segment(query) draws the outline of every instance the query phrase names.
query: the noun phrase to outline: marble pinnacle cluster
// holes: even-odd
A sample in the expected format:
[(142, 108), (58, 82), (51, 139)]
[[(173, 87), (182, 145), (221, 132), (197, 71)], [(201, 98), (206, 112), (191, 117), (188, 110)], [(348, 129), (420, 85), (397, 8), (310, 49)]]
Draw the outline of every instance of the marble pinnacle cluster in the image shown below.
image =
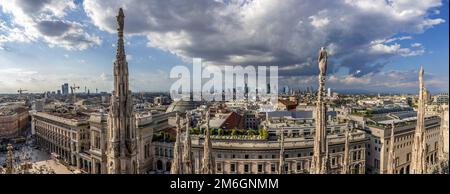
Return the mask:
[(180, 117), (178, 113), (176, 113), (176, 125), (177, 123), (176, 132), (176, 137), (174, 147), (174, 153), (173, 164), (172, 162), (170, 173), (173, 174), (192, 174), (194, 173), (193, 160), (191, 152), (191, 148), (190, 127), (190, 119), (191, 115), (188, 111), (186, 114), (186, 121), (185, 126), (186, 124), (185, 138), (182, 146), (181, 134), (181, 130)]

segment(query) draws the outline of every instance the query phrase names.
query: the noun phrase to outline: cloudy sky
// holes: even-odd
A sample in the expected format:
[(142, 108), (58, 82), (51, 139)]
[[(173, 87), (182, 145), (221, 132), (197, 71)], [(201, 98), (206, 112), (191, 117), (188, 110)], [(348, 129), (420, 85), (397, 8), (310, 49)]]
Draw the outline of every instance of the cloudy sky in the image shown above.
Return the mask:
[(303, 88), (317, 85), (317, 55), (320, 47), (325, 46), (330, 53), (327, 85), (334, 90), (346, 91), (403, 92), (416, 93), (418, 89), (417, 72), (421, 64), (425, 67), (427, 87), (433, 92), (448, 91), (449, 83), (449, 47), (448, 0), (282, 0), (114, 0), (110, 1), (90, 0), (1, 0), (0, 5), (0, 93), (16, 93), (19, 87), (33, 92), (54, 91), (60, 88), (62, 83), (76, 84), (91, 90), (108, 91), (112, 90), (112, 63), (115, 57), (116, 37), (116, 26), (115, 17), (119, 7), (123, 7), (125, 13), (126, 49), (130, 72), (130, 83), (133, 91), (168, 91), (173, 80), (168, 77), (172, 67), (179, 65), (191, 66), (193, 57), (202, 58), (209, 65), (275, 65), (279, 67), (280, 87), (287, 85), (292, 88)]

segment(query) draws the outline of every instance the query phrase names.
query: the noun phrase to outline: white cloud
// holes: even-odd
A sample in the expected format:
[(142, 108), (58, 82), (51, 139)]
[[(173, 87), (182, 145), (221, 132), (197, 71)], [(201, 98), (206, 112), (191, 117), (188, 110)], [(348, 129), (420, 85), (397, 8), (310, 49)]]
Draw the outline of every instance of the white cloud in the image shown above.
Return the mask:
[(84, 26), (82, 24), (64, 19), (68, 11), (76, 9), (76, 6), (73, 0), (34, 0), (32, 1), (20, 0), (14, 1), (0, 1), (0, 5), (4, 14), (11, 14), (11, 21), (9, 25), (0, 25), (2, 29), (3, 33), (0, 32), (0, 44), (7, 42), (33, 42), (38, 40), (42, 40), (50, 45), (50, 47), (61, 47), (70, 50), (82, 50), (92, 46), (101, 44), (101, 39), (97, 36), (87, 33)]
[(416, 56), (421, 55), (425, 53), (425, 49), (419, 44), (417, 43), (411, 45), (412, 48), (402, 48), (400, 44), (399, 43), (395, 43), (390, 45), (385, 44), (387, 43), (395, 41), (391, 39), (390, 40), (384, 41), (373, 41), (371, 47), (370, 46), (370, 51), (376, 54), (380, 54), (399, 55), (405, 57)]
[(326, 17), (320, 18), (322, 17), (318, 16), (313, 15), (315, 16), (310, 16), (309, 18), (311, 21), (311, 25), (312, 25), (316, 28), (321, 28), (327, 26), (330, 22), (330, 20)]
[(129, 54), (126, 55), (127, 60), (131, 61), (132, 59), (133, 61), (133, 55)]
[[(351, 75), (329, 75), (326, 82), (326, 85), (334, 90), (338, 90), (353, 91), (351, 90), (361, 91), (380, 92), (380, 91), (403, 92), (408, 92), (417, 93), (419, 88), (418, 77), (418, 70), (405, 70), (403, 71), (391, 70), (375, 73), (369, 73), (363, 76), (359, 77)], [(317, 76), (289, 76), (279, 80), (279, 85), (287, 85), (291, 88), (298, 89), (304, 89), (310, 86), (317, 87)], [(425, 72), (425, 81), (426, 87), (435, 91), (445, 91), (448, 87), (448, 78), (444, 78)]]
[(411, 44), (411, 47), (422, 47), (422, 44), (420, 43), (415, 43)]
[(100, 78), (102, 81), (106, 81), (111, 79), (111, 75), (107, 75), (106, 73), (102, 73), (100, 76)]
[[(85, 11), (94, 24), (102, 30), (112, 33), (116, 32), (115, 16), (119, 7), (123, 7), (125, 12), (125, 30), (127, 34), (140, 35), (147, 37), (149, 46), (168, 51), (181, 57), (187, 61), (191, 61), (191, 57), (201, 57), (207, 62), (218, 64), (265, 64), (285, 66), (293, 66), (309, 62), (315, 63), (318, 49), (323, 46), (327, 46), (333, 59), (342, 60), (341, 65), (351, 68), (358, 67), (364, 73), (369, 73), (368, 70), (379, 71), (380, 65), (374, 65), (379, 59), (394, 56), (413, 56), (423, 54), (424, 48), (418, 49), (403, 47), (396, 42), (403, 40), (411, 39), (414, 34), (421, 33), (429, 28), (442, 23), (443, 19), (435, 18), (429, 18), (427, 12), (442, 5), (441, 0), (412, 0), (408, 1), (360, 0), (331, 1), (327, 0), (308, 1), (304, 0), (275, 0), (253, 1), (248, 0), (214, 1), (206, 0), (180, 1), (160, 1), (120, 0), (112, 2), (85, 0), (83, 6)], [(316, 65), (309, 65), (307, 72), (315, 73)], [(403, 37), (391, 38), (400, 33), (411, 34)], [(374, 44), (373, 40), (384, 40), (379, 44)]]

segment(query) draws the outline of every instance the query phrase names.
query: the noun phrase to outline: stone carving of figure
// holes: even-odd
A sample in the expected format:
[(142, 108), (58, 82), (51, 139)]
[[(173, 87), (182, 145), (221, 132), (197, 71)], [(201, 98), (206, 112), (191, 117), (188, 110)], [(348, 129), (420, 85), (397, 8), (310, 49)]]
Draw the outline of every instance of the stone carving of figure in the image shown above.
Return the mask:
[(323, 76), (325, 76), (327, 68), (327, 52), (324, 47), (321, 47), (319, 54), (318, 60), (320, 73)]

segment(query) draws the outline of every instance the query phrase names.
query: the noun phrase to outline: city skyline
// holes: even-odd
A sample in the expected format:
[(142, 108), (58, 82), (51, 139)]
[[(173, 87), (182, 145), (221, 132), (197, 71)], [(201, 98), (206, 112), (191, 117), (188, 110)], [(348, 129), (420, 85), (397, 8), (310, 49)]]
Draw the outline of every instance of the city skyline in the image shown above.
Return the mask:
[[(78, 1), (36, 1), (32, 3), (23, 1), (1, 1), (0, 8), (0, 93), (15, 93), (21, 88), (36, 93), (59, 90), (62, 83), (76, 84), (81, 87), (87, 86), (93, 94), (95, 90), (111, 92), (112, 86), (112, 73), (110, 67), (115, 56), (115, 26), (113, 18), (120, 5), (130, 16), (126, 18), (127, 30), (126, 42), (130, 73), (130, 87), (133, 92), (147, 91), (168, 92), (170, 85), (177, 80), (169, 79), (170, 69), (177, 65), (191, 66), (192, 57), (203, 58), (206, 64), (217, 65), (278, 65), (280, 70), (279, 87), (286, 85), (293, 89), (317, 86), (316, 75), (318, 71), (315, 60), (319, 48), (324, 45), (330, 53), (328, 86), (334, 91), (358, 91), (408, 93), (418, 93), (417, 73), (421, 64), (425, 69), (425, 77), (429, 90), (433, 93), (448, 91), (448, 1), (431, 0), (387, 3), (383, 1), (371, 3), (367, 1), (324, 2), (288, 1), (281, 3), (277, 1), (199, 1), (182, 3), (169, 1), (159, 2), (121, 1), (111, 2)], [(295, 13), (289, 12), (294, 7), (299, 9)], [(333, 6), (348, 12), (333, 10)], [(262, 22), (270, 18), (271, 23)], [(384, 25), (383, 29), (376, 25)]]

